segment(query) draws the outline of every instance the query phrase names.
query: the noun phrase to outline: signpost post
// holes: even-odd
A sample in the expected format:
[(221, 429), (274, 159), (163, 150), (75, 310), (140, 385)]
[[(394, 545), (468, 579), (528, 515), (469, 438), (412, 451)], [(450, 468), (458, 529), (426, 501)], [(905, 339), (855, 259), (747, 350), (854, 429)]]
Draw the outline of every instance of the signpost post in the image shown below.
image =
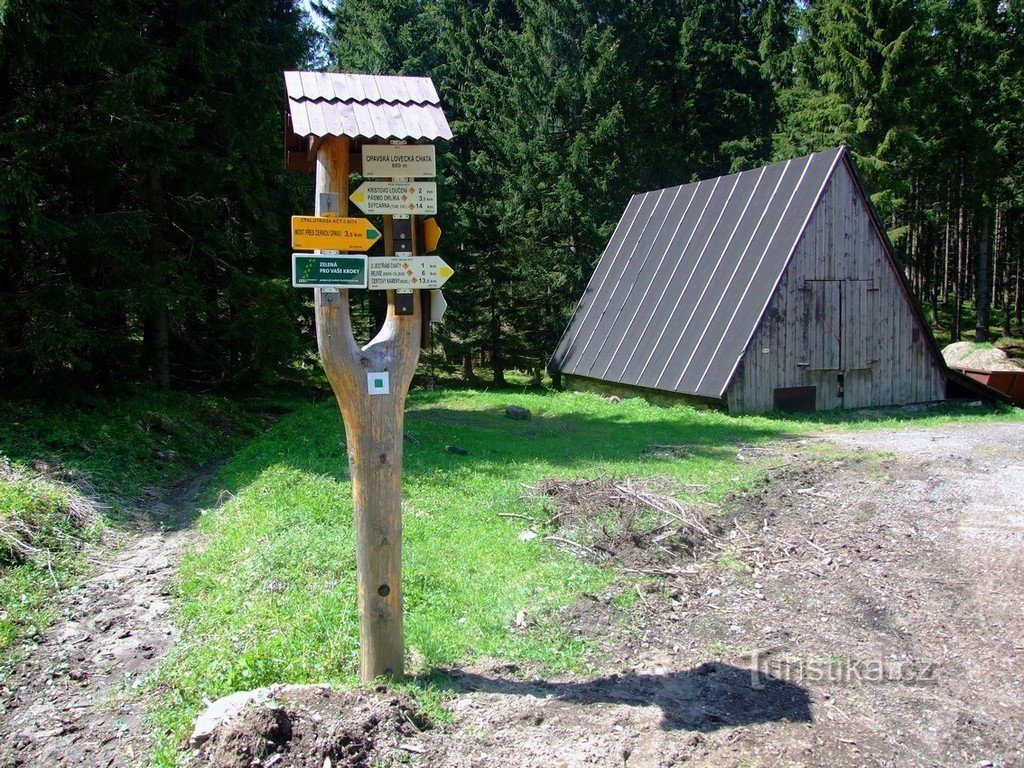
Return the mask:
[[(344, 419), (354, 503), (360, 636), (360, 677), (366, 682), (382, 676), (400, 680), (404, 673), (403, 598), (401, 575), (401, 471), (403, 452), (404, 402), (420, 355), (420, 293), (413, 294), (413, 314), (396, 315), (394, 293), (389, 291), (387, 315), (381, 330), (365, 347), (360, 348), (354, 339), (349, 310), (348, 290), (342, 287), (335, 293), (318, 287), (315, 291), (317, 337), (320, 356)], [(342, 216), (348, 212), (349, 141), (348, 137), (324, 137), (316, 156), (316, 192), (334, 193), (342, 203)], [(385, 221), (385, 254), (391, 238)]]

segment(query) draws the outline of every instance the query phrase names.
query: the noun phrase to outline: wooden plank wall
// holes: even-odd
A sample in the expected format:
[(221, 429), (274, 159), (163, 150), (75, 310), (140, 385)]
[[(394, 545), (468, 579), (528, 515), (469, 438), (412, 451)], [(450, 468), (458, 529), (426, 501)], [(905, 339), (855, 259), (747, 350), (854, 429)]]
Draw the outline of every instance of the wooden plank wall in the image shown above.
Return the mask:
[[(945, 394), (945, 375), (928, 346), (926, 334), (911, 306), (848, 166), (842, 161), (835, 171), (731, 383), (727, 396), (730, 413), (754, 413), (772, 410), (775, 388), (817, 386), (816, 405), (817, 410), (893, 405), (941, 400)], [(804, 320), (810, 292), (803, 290), (805, 280), (870, 281), (870, 286), (848, 285), (843, 297), (857, 295), (860, 287), (874, 289), (855, 307), (844, 308), (844, 355), (845, 371), (814, 371), (798, 364), (806, 361)], [(843, 397), (839, 395), (838, 373), (843, 373)], [(865, 368), (857, 368), (869, 359), (878, 361)]]

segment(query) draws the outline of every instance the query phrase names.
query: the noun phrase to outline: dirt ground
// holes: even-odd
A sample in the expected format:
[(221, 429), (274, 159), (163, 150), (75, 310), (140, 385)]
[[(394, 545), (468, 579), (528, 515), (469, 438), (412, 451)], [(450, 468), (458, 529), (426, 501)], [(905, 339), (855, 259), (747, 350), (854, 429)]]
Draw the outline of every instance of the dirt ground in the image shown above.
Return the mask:
[(152, 489), (139, 503), (137, 520), (92, 559), (97, 571), (81, 586), (61, 594), (58, 612), (62, 618), (45, 630), (31, 653), (0, 686), (0, 767), (19, 766), (46, 768), (125, 768), (143, 764), (150, 750), (142, 706), (135, 689), (155, 668), (174, 640), (169, 581), (174, 576), (181, 548), (187, 540), (188, 528), (197, 512), (196, 500), (218, 468), (212, 464), (173, 489)]
[[(586, 637), (595, 649), (587, 675), (545, 675), (540, 669), (489, 662), (443, 671), (451, 682), (451, 722), (428, 725), (402, 697), (386, 692), (315, 689), (274, 694), (214, 734), (191, 765), (260, 768), (419, 765), (433, 768), (759, 766), (1024, 766), (1024, 424), (1007, 423), (826, 434), (756, 447), (737, 446), (738, 459), (772, 469), (754, 493), (730, 500), (717, 528), (718, 540), (695, 564), (660, 568), (637, 590), (625, 578), (607, 593), (587, 596), (556, 616), (536, 617)], [(150, 551), (143, 536), (122, 562), (72, 596), (72, 619), (50, 629), (31, 663), (9, 685), (0, 733), (0, 765), (130, 765), (145, 739), (130, 699), (115, 695), (123, 677), (144, 675), (174, 637), (161, 593), (178, 545), (176, 535), (156, 534)], [(128, 621), (139, 615), (156, 616), (136, 633)]]
[[(1014, 766), (1024, 764), (1024, 610), (1024, 425), (1007, 425), (839, 434), (739, 453), (745, 460), (761, 460), (777, 467), (756, 493), (736, 501), (729, 513), (736, 521), (714, 562), (667, 580), (623, 612), (598, 596), (562, 617), (601, 646), (600, 674), (584, 679), (542, 679), (528, 671), (487, 664), (452, 674), (461, 693), (453, 708), (453, 724), (432, 732), (422, 765), (466, 768), (487, 766), (862, 765)], [(854, 452), (841, 459), (821, 459), (822, 445)]]

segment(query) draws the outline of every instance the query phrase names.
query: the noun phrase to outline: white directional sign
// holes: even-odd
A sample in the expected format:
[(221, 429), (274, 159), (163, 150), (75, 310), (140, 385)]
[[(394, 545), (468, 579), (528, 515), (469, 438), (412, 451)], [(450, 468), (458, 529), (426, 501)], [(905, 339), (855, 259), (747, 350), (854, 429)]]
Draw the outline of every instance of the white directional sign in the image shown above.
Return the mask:
[(362, 176), (369, 178), (420, 177), (433, 178), (436, 174), (435, 147), (431, 145), (362, 145)]
[(430, 296), (430, 310), (431, 314), (430, 321), (433, 323), (441, 323), (448, 305), (441, 290), (432, 290)]
[(437, 213), (436, 182), (391, 182), (369, 181), (361, 184), (350, 196), (350, 200), (366, 214), (378, 214), (391, 215), (408, 214), (425, 215)]
[(436, 289), (441, 287), (455, 271), (437, 255), (428, 256), (411, 256), (403, 258), (369, 258), (368, 288), (380, 290)]

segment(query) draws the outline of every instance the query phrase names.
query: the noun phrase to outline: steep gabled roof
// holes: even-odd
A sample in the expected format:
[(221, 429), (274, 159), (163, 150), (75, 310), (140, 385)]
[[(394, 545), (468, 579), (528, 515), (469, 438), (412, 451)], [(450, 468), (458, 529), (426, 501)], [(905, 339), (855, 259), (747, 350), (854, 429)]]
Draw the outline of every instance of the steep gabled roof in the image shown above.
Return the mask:
[(839, 148), (747, 171), (634, 196), (630, 201), (550, 362), (551, 371), (717, 399), (723, 396), (823, 192), (846, 148)]

